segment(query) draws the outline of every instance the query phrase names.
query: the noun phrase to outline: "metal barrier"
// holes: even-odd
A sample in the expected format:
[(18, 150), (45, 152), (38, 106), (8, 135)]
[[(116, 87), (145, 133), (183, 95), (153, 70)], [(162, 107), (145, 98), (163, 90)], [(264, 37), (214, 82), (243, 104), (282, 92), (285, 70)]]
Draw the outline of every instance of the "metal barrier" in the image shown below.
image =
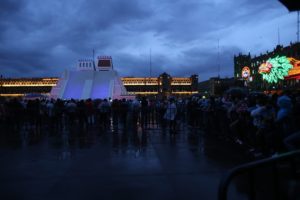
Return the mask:
[[(219, 183), (218, 198), (220, 200), (227, 200), (229, 186), (233, 179), (239, 176), (243, 175), (247, 175), (249, 187), (248, 199), (256, 199), (255, 180), (255, 174), (254, 176), (255, 171), (266, 166), (271, 167), (272, 169), (273, 184), (273, 188), (276, 193), (280, 192), (279, 184), (278, 171), (278, 166), (283, 162), (288, 162), (291, 170), (292, 176), (295, 178), (299, 178), (299, 166), (297, 169), (297, 160), (299, 163), (300, 154), (300, 150), (295, 151), (282, 154), (275, 157), (264, 159), (257, 161), (238, 166), (229, 171), (221, 180), (220, 185)], [(275, 198), (279, 199), (280, 194), (275, 194)]]

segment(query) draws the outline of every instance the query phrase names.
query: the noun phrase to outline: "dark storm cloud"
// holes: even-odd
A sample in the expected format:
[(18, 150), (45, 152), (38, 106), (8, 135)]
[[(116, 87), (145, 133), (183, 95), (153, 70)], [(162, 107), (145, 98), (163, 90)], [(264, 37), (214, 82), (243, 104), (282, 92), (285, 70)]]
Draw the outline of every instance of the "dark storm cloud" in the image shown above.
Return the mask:
[[(64, 69), (72, 69), (78, 59), (91, 57), (94, 48), (97, 55), (112, 55), (114, 64), (121, 76), (146, 76), (150, 74), (149, 50), (152, 49), (152, 75), (157, 76), (161, 73), (166, 72), (175, 76), (188, 76), (198, 73), (202, 80), (218, 74), (218, 61), (221, 65), (220, 74), (224, 76), (231, 76), (233, 72), (233, 55), (252, 50), (259, 52), (273, 45), (269, 35), (273, 33), (274, 25), (283, 24), (287, 27), (291, 24), (286, 10), (279, 2), (271, 0), (264, 1), (254, 0), (227, 1), (223, 0), (181, 0), (151, 1), (131, 0), (126, 1), (120, 0), (65, 0), (61, 1), (49, 0), (45, 1), (31, 0), (2, 0), (0, 8), (0, 60), (1, 74), (8, 76), (59, 76)], [(292, 29), (288, 27), (282, 35), (289, 39)], [(217, 48), (217, 40), (220, 40), (220, 49)], [(221, 56), (216, 60), (218, 50)]]
[(21, 10), (23, 5), (23, 1), (19, 1), (15, 0), (16, 1), (10, 0), (3, 0), (2, 2), (1, 0), (0, 13), (0, 34), (0, 39), (1, 37), (5, 31), (6, 27), (11, 25), (10, 22), (15, 20), (19, 10)]
[(20, 0), (2, 0), (1, 2), (0, 11), (0, 15), (2, 19), (11, 18), (18, 13), (18, 11), (22, 9), (24, 5), (24, 1)]
[[(2, 36), (0, 41), (1, 45), (0, 51), (1, 69), (1, 73), (10, 72), (15, 72), (10, 74), (23, 76), (22, 72), (27, 70), (29, 72), (36, 73), (36, 70), (43, 66), (45, 71), (51, 72), (51, 66), (56, 65), (62, 65), (56, 61), (59, 53), (65, 54), (65, 59), (73, 59), (73, 61), (63, 62), (63, 64), (73, 64), (74, 60), (81, 57), (71, 56), (72, 52), (78, 56), (87, 56), (83, 53), (91, 52), (91, 49), (98, 46), (105, 48), (111, 45), (114, 35), (107, 29), (132, 19), (145, 17), (149, 14), (138, 7), (138, 3), (131, 1), (131, 3), (112, 1), (108, 3), (102, 3), (98, 1), (89, 1), (89, 5), (84, 1), (65, 1), (62, 3), (50, 1), (46, 2), (32, 1), (23, 2), (19, 1), (6, 1), (1, 4), (1, 27), (2, 25), (1, 34)], [(59, 49), (65, 49), (65, 52), (59, 51)]]
[(148, 53), (149, 52), (146, 52), (142, 53), (137, 56), (124, 53), (122, 54), (118, 54), (114, 60), (114, 61), (118, 63), (123, 63), (119, 65), (118, 64), (116, 68), (118, 71), (122, 71), (124, 76), (150, 76), (150, 70), (152, 76), (159, 76), (162, 72), (167, 72), (173, 75), (172, 70), (173, 69), (168, 69), (166, 68), (167, 64), (170, 64), (171, 62), (167, 56), (159, 54), (152, 54), (152, 59), (150, 65), (150, 57)]
[(179, 67), (177, 71), (177, 75), (183, 74), (187, 76), (191, 74), (199, 74), (199, 77), (202, 79), (206, 77), (215, 77), (219, 74), (228, 77), (232, 76), (232, 60), (235, 53), (242, 51), (238, 47), (232, 46), (221, 48), (220, 47), (219, 54), (217, 49), (196, 48), (183, 52), (184, 63), (180, 63), (182, 67)]

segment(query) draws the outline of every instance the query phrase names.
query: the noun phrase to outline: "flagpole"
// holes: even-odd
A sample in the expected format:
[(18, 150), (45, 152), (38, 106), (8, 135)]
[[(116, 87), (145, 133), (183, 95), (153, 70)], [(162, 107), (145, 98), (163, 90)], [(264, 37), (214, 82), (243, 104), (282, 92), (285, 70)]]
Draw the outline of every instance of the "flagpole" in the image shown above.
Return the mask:
[(93, 65), (94, 71), (96, 71), (95, 62), (95, 50), (93, 48)]
[(150, 47), (150, 52), (149, 57), (150, 55), (149, 60), (149, 68), (150, 74), (149, 74), (151, 78), (152, 74), (152, 51)]
[(299, 13), (300, 11), (297, 11), (297, 42), (299, 42), (299, 26), (300, 22), (299, 17)]

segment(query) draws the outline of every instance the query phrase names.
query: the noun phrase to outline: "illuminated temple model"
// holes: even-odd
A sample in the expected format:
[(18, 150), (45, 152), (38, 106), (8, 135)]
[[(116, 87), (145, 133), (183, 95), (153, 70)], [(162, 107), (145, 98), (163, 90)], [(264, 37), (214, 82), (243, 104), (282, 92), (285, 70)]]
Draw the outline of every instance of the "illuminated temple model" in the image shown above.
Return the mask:
[(66, 71), (63, 75), (59, 80), (56, 86), (52, 88), (50, 96), (51, 98), (72, 99), (99, 99), (110, 98), (114, 99), (129, 98), (126, 89), (123, 84), (117, 72), (113, 69), (112, 58), (109, 56), (98, 56), (96, 66), (93, 60), (79, 60), (76, 71)]

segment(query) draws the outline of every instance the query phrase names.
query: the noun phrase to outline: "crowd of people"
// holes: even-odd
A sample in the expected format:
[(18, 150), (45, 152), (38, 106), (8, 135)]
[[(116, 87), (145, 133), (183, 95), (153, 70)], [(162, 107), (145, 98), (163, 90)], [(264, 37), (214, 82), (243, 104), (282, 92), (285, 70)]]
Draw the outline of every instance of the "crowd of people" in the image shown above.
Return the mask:
[(300, 95), (286, 92), (279, 95), (275, 94), (271, 95), (267, 95), (262, 93), (252, 93), (245, 95), (230, 93), (226, 93), (222, 96), (205, 98), (200, 96), (194, 96), (183, 98), (155, 99), (143, 98), (131, 100), (104, 99), (90, 100), (92, 99), (82, 100), (38, 99), (30, 100), (13, 98), (8, 100), (4, 98), (0, 100), (0, 126), (4, 133), (14, 133), (19, 132), (25, 129), (33, 129), (40, 133), (46, 129), (49, 131), (58, 132), (64, 129), (80, 128), (84, 129), (97, 128), (101, 130), (124, 128), (151, 128), (155, 127), (169, 130), (171, 136), (175, 136), (181, 126), (203, 130), (206, 134), (215, 135), (221, 138), (229, 138), (237, 143), (247, 147), (250, 152), (259, 153), (266, 156), (289, 149), (290, 150), (299, 148), (300, 113)]
[(152, 126), (167, 126), (166, 121), (170, 121), (170, 128), (175, 131), (175, 116), (180, 112), (179, 101), (175, 106), (175, 99), (170, 99), (170, 101), (157, 101), (144, 98), (131, 100), (121, 99), (122, 100), (116, 99), (76, 100), (72, 99), (68, 100), (55, 99), (36, 99), (30, 100), (13, 98), (11, 99), (0, 99), (0, 127), (8, 132), (17, 132), (26, 129), (31, 129), (40, 130), (44, 128), (49, 128), (54, 131), (58, 131), (71, 128), (78, 127), (86, 129), (93, 127), (98, 127), (102, 130), (113, 128), (114, 129), (132, 127), (139, 127), (146, 128)]
[(266, 156), (273, 155), (288, 150), (294, 150), (300, 147), (300, 135), (299, 137), (300, 126), (299, 122), (300, 118), (300, 93), (294, 94), (287, 91), (280, 94), (267, 94), (254, 92), (247, 95), (226, 93), (221, 97), (211, 97), (207, 99), (199, 99), (189, 105), (195, 105), (187, 108), (191, 113), (192, 119), (191, 123), (203, 128), (207, 132), (231, 139), (240, 144), (247, 147), (253, 154)]

